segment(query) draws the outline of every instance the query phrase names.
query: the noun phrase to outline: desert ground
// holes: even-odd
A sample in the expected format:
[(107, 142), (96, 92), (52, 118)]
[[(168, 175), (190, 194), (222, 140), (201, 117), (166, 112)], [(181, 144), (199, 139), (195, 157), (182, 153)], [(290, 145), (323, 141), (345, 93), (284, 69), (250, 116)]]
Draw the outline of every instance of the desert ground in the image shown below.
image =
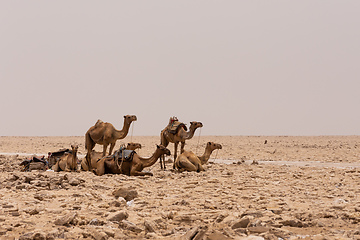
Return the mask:
[[(107, 174), (100, 177), (89, 171), (69, 172), (38, 171), (22, 172), (19, 163), (35, 154), (39, 156), (64, 148), (70, 148), (71, 143), (80, 145), (78, 155), (81, 161), (86, 152), (84, 145), (84, 136), (72, 137), (0, 137), (0, 239), (170, 239), (222, 240), (231, 239), (360, 239), (360, 136), (321, 136), (307, 137), (285, 136), (197, 136), (186, 142), (185, 149), (202, 156), (206, 142), (211, 141), (222, 144), (222, 149), (213, 152), (204, 172), (186, 172), (180, 173), (172, 170), (172, 155), (167, 160), (167, 170), (161, 170), (159, 162), (143, 171), (152, 171), (153, 176), (135, 177)], [(136, 152), (141, 156), (147, 157), (151, 155), (160, 141), (160, 136), (128, 136), (124, 139), (118, 140), (115, 149), (128, 142), (139, 142), (143, 147)], [(174, 146), (170, 143), (168, 147), (173, 154)], [(103, 147), (96, 145), (96, 150), (101, 151)]]

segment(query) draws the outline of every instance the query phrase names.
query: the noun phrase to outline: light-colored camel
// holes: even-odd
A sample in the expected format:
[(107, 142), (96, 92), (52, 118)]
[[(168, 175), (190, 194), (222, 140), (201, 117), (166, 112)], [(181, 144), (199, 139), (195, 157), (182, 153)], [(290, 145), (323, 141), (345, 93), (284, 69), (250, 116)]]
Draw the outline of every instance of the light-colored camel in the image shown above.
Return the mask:
[[(104, 153), (100, 152), (97, 152), (93, 150), (92, 151), (89, 155), (88, 152), (85, 157), (81, 162), (81, 169), (85, 171), (88, 171), (94, 169), (92, 168), (96, 168), (97, 162), (99, 159), (103, 157), (102, 154)], [(132, 150), (141, 149), (141, 144), (139, 143), (135, 143), (131, 142), (127, 144), (126, 149), (128, 150)]]
[(212, 152), (216, 149), (222, 149), (222, 145), (220, 144), (215, 143), (211, 142), (208, 142), (206, 146), (204, 154), (201, 156), (197, 156), (191, 151), (185, 151), (179, 155), (175, 161), (175, 165), (176, 167), (180, 172), (185, 171), (198, 171), (196, 172), (204, 171), (203, 165), (205, 165), (208, 161)]
[(134, 115), (125, 115), (124, 118), (124, 122), (122, 130), (117, 130), (111, 123), (103, 122), (102, 120), (98, 120), (85, 134), (85, 147), (90, 155), (92, 150), (95, 146), (97, 144), (103, 145), (103, 156), (107, 155), (106, 154), (107, 146), (110, 145), (109, 154), (110, 156), (117, 140), (125, 138), (127, 136), (130, 126), (132, 122), (137, 120), (137, 117)]
[[(169, 131), (168, 131), (170, 124), (174, 118), (170, 118), (169, 125), (161, 131), (160, 138), (161, 136), (161, 145), (167, 147), (169, 143), (174, 143), (174, 161), (177, 157), (177, 150), (179, 142), (181, 143), (181, 147), (180, 152), (181, 153), (184, 151), (185, 141), (191, 139), (194, 135), (196, 129), (202, 127), (203, 127), (203, 123), (194, 121), (190, 122), (189, 132), (188, 130), (187, 132), (183, 124), (178, 129), (176, 133), (174, 134)], [(164, 155), (160, 161), (161, 169), (165, 169), (165, 158)], [(173, 165), (174, 170), (175, 169), (175, 165)]]
[(77, 153), (78, 149), (78, 145), (71, 145), (72, 150), (63, 154), (60, 158), (52, 168), (55, 172), (64, 171), (70, 172), (71, 171), (77, 171), (78, 169), (78, 163), (77, 165), (78, 160)]
[(147, 158), (140, 157), (135, 151), (133, 154), (132, 160), (126, 160), (122, 161), (121, 159), (116, 160), (113, 156), (108, 156), (99, 160), (97, 164), (97, 168), (92, 170), (96, 175), (100, 176), (107, 173), (112, 174), (124, 174), (130, 176), (142, 176), (146, 175), (153, 176), (152, 172), (142, 172), (143, 168), (149, 167), (155, 164), (158, 158), (164, 154), (169, 155), (171, 154), (169, 149), (161, 145), (157, 145), (156, 150), (152, 156)]

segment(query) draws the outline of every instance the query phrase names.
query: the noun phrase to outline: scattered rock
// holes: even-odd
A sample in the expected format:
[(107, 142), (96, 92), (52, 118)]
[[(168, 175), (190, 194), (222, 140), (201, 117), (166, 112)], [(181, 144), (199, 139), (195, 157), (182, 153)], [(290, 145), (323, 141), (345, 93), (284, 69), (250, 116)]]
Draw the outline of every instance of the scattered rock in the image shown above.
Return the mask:
[(238, 221), (234, 223), (231, 227), (232, 229), (243, 228), (247, 228), (247, 227), (249, 224), (251, 220), (250, 217), (246, 216), (242, 218)]
[(59, 225), (60, 226), (65, 225), (69, 225), (75, 218), (77, 214), (78, 213), (70, 213), (54, 221), (55, 225)]
[(112, 194), (117, 198), (121, 197), (125, 199), (127, 202), (132, 200), (137, 197), (138, 197), (138, 192), (136, 190), (128, 188), (121, 188), (119, 189), (114, 191)]
[(150, 233), (154, 233), (157, 232), (157, 228), (158, 229), (156, 224), (155, 222), (146, 220), (144, 223), (145, 231)]
[(120, 211), (122, 212), (118, 212), (113, 214), (108, 217), (108, 220), (114, 222), (119, 222), (123, 220), (128, 218), (129, 214), (125, 211)]
[(119, 224), (119, 227), (125, 229), (129, 230), (133, 232), (139, 233), (143, 231), (143, 229), (142, 229), (135, 224), (126, 220), (122, 220)]

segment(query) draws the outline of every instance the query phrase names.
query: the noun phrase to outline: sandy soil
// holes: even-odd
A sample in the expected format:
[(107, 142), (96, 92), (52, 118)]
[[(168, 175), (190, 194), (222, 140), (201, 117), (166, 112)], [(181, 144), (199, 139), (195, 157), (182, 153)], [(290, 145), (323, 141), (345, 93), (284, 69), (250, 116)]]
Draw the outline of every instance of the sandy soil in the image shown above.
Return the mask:
[[(159, 162), (144, 171), (150, 171), (155, 175), (150, 177), (131, 177), (123, 175), (106, 175), (99, 177), (90, 172), (62, 172), (42, 171), (22, 172), (19, 163), (27, 157), (25, 154), (44, 154), (64, 148), (68, 148), (75, 143), (79, 145), (79, 156), (85, 155), (84, 137), (0, 137), (0, 239), (221, 239), (360, 239), (360, 136), (322, 136), (316, 137), (268, 136), (197, 136), (187, 142), (186, 149), (191, 150), (199, 155), (203, 153), (206, 142), (211, 141), (222, 144), (223, 150), (214, 151), (204, 173), (178, 173), (171, 170), (171, 156), (166, 171), (161, 171)], [(150, 156), (155, 150), (155, 145), (159, 143), (159, 137), (128, 137), (117, 143), (117, 147), (130, 141), (142, 143), (143, 148), (137, 151), (140, 156)], [(301, 167), (291, 163), (309, 162)], [(337, 163), (336, 167), (329, 167), (328, 163)], [(167, 146), (173, 153), (173, 144)], [(96, 150), (101, 151), (101, 147), (97, 145)], [(278, 163), (286, 160), (286, 164)]]

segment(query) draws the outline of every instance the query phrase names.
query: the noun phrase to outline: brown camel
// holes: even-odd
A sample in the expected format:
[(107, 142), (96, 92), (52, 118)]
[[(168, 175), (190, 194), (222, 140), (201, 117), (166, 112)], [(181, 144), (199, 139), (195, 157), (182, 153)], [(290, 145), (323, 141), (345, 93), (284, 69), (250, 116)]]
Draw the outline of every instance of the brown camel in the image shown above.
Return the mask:
[(141, 149), (141, 147), (142, 147), (140, 143), (135, 143), (131, 142), (127, 144), (126, 149), (128, 150), (132, 150)]
[(97, 164), (97, 168), (93, 170), (96, 175), (100, 176), (107, 173), (114, 174), (124, 174), (130, 176), (142, 176), (146, 175), (153, 176), (152, 172), (142, 172), (143, 168), (149, 167), (155, 164), (158, 158), (164, 154), (170, 155), (170, 150), (165, 147), (161, 145), (157, 145), (156, 151), (154, 153), (151, 157), (147, 158), (140, 157), (136, 152), (132, 152), (132, 159), (122, 161), (121, 158), (116, 159), (112, 156), (108, 156), (99, 160)]
[(52, 168), (55, 172), (64, 171), (70, 172), (71, 171), (76, 171), (78, 170), (78, 166), (77, 161), (78, 163), (77, 153), (78, 149), (78, 145), (71, 145), (72, 150), (63, 154), (60, 158)]
[[(104, 153), (100, 152), (97, 152), (93, 150), (92, 151), (89, 155), (88, 152), (85, 157), (81, 162), (81, 169), (85, 171), (88, 171), (94, 169), (92, 168), (96, 168), (97, 161), (104, 156), (101, 155)], [(129, 144), (128, 142), (126, 149), (128, 150), (132, 150), (141, 149), (141, 145), (140, 143), (136, 143), (130, 142)], [(117, 149), (114, 154), (118, 151)]]
[(180, 172), (185, 171), (198, 171), (196, 172), (204, 171), (203, 165), (205, 165), (208, 161), (212, 152), (216, 149), (222, 149), (222, 145), (220, 144), (215, 143), (211, 142), (208, 142), (206, 146), (204, 154), (201, 156), (197, 156), (191, 151), (185, 151), (181, 154), (179, 155), (175, 161), (175, 165), (176, 167)]
[[(174, 159), (178, 158), (177, 157), (177, 150), (179, 142), (181, 143), (181, 147), (180, 152), (181, 153), (184, 151), (185, 141), (191, 139), (194, 135), (196, 129), (203, 126), (204, 125), (200, 122), (195, 122), (197, 121), (190, 122), (190, 127), (189, 131), (186, 131), (186, 125), (177, 121), (179, 120), (175, 117), (171, 117), (173, 118), (170, 118), (168, 126), (162, 130), (160, 135), (161, 139), (161, 145), (167, 147), (170, 142), (175, 144), (174, 145)], [(165, 169), (165, 158), (164, 155), (160, 161), (161, 169)], [(171, 132), (170, 129), (175, 123), (177, 126), (177, 128), (175, 132)], [(174, 170), (175, 168), (175, 163), (173, 166)]]
[(102, 120), (98, 120), (85, 134), (85, 147), (90, 155), (92, 149), (95, 147), (95, 144), (103, 145), (103, 156), (105, 156), (107, 147), (110, 144), (109, 154), (110, 156), (117, 140), (125, 138), (127, 136), (130, 126), (132, 122), (137, 120), (137, 117), (134, 115), (125, 115), (124, 118), (124, 122), (122, 130), (117, 130), (111, 123), (103, 122)]

